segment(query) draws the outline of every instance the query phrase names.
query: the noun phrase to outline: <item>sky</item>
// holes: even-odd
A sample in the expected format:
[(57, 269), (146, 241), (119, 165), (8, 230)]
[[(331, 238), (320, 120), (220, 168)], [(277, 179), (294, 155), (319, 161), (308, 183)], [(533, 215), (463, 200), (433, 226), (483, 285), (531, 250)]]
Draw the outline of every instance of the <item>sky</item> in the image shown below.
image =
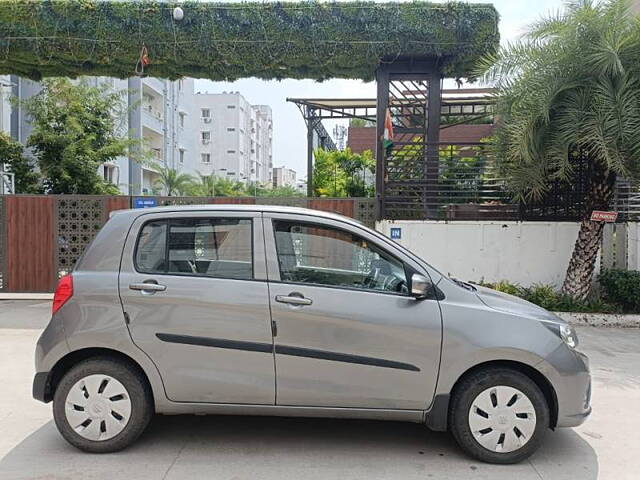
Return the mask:
[[(207, 80), (195, 80), (195, 92), (220, 93), (224, 91), (239, 91), (251, 104), (265, 104), (271, 106), (273, 114), (273, 159), (275, 167), (285, 166), (295, 169), (299, 178), (306, 178), (306, 130), (301, 114), (295, 104), (286, 101), (286, 97), (331, 98), (375, 98), (375, 82), (366, 83), (358, 80), (332, 80), (319, 83), (311, 80), (298, 80), (266, 81), (252, 78), (230, 82), (214, 82)], [(502, 42), (516, 40), (527, 26), (546, 14), (563, 8), (563, 0), (474, 0), (478, 3), (493, 3), (500, 15), (500, 30)], [(331, 132), (335, 123), (325, 121), (324, 126)], [(441, 4), (443, 0), (434, 0)]]

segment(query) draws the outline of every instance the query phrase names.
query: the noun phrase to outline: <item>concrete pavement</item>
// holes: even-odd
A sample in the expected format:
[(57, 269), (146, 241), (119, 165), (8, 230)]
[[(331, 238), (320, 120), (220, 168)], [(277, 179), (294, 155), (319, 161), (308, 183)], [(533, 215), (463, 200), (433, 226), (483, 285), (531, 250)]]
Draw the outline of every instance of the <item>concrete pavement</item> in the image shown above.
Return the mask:
[(640, 329), (602, 329), (583, 327), (578, 329), (582, 349), (590, 356), (594, 382), (593, 403), (594, 413), (587, 423), (576, 429), (564, 429), (548, 433), (543, 446), (529, 461), (513, 466), (495, 466), (478, 463), (465, 457), (448, 434), (430, 432), (420, 425), (386, 422), (246, 417), (165, 417), (159, 416), (134, 446), (123, 452), (106, 455), (89, 455), (75, 450), (59, 436), (52, 421), (51, 407), (32, 400), (30, 392), (33, 369), (33, 351), (36, 340), (48, 316), (49, 302), (0, 302), (0, 406), (0, 479), (262, 479), (403, 479), (503, 479), (534, 480), (547, 479), (640, 479)]

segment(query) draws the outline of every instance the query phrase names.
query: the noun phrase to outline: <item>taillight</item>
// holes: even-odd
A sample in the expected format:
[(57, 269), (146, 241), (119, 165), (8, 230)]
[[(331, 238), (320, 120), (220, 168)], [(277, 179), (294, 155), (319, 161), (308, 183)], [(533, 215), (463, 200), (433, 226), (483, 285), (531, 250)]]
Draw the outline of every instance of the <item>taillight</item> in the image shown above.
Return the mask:
[(55, 290), (52, 308), (52, 315), (56, 313), (73, 295), (73, 282), (72, 275), (68, 274), (60, 278), (57, 285)]

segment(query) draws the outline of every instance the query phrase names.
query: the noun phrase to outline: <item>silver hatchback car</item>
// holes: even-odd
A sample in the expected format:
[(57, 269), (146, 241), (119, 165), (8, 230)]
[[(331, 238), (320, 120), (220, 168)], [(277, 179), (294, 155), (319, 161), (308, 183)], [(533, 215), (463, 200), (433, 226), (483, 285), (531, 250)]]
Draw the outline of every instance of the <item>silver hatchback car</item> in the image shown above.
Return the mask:
[(247, 205), (212, 205), (119, 211), (112, 215), (70, 275), (61, 279), (55, 293), (52, 318), (37, 344), (33, 396), (52, 405), (55, 422), (65, 440), (88, 452), (112, 452), (128, 446), (142, 433), (154, 414), (228, 414), (358, 418), (417, 422), (437, 431), (450, 430), (461, 447), (475, 458), (492, 463), (517, 463), (537, 449), (547, 428), (579, 426), (590, 413), (590, 378), (587, 358), (577, 350), (578, 341), (572, 328), (553, 314), (520, 299), (446, 277), (400, 245), (353, 220), (338, 215), (303, 209)]

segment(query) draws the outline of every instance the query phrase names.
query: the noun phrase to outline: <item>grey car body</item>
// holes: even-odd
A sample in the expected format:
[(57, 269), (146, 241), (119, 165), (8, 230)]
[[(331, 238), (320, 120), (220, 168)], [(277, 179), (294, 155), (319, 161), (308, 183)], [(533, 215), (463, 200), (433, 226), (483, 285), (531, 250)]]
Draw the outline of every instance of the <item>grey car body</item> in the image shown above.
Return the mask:
[[(394, 241), (344, 216), (304, 209), (250, 205), (167, 207), (114, 212), (73, 270), (73, 295), (54, 315), (37, 343), (33, 397), (45, 402), (52, 400), (57, 383), (71, 366), (98, 353), (112, 354), (132, 363), (143, 372), (151, 390), (156, 414), (243, 414), (362, 418), (421, 422), (435, 430), (447, 430), (452, 391), (463, 376), (489, 365), (508, 367), (522, 372), (539, 386), (549, 406), (549, 428), (578, 426), (590, 414), (590, 379), (586, 357), (565, 343), (557, 331), (565, 322), (541, 308), (515, 297), (450, 279)], [(379, 292), (283, 281), (275, 239), (274, 222), (304, 222), (352, 233), (401, 262), (406, 270), (429, 278), (434, 287), (432, 297), (419, 300), (406, 293)], [(252, 278), (248, 280), (190, 275), (141, 273), (135, 266), (136, 244), (141, 228), (156, 219), (209, 218), (242, 218), (251, 224)], [(143, 282), (161, 284), (162, 290), (140, 290)], [(311, 303), (298, 305), (292, 295)]]

